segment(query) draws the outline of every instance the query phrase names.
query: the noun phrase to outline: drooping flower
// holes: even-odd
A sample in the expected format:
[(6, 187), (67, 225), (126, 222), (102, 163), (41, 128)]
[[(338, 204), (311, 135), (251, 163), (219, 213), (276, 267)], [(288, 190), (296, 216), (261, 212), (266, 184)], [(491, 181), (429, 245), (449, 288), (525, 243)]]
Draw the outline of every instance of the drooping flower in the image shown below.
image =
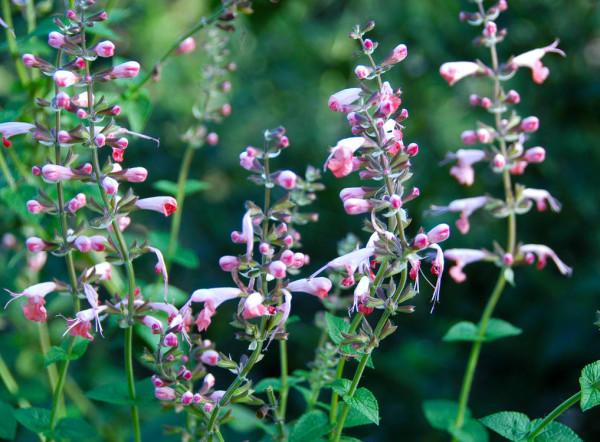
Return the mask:
[(162, 252), (158, 249), (153, 247), (148, 247), (149, 250), (156, 254), (158, 262), (155, 267), (155, 271), (158, 275), (162, 273), (164, 282), (164, 302), (167, 303), (168, 281), (168, 277), (166, 265)]
[(474, 211), (484, 206), (487, 202), (488, 198), (485, 196), (479, 196), (481, 197), (476, 197), (454, 200), (447, 206), (439, 206), (431, 205), (431, 212), (435, 215), (447, 212), (456, 212), (460, 213), (460, 218), (456, 221), (456, 225), (460, 232), (464, 234), (468, 233), (470, 226), (468, 218)]
[(291, 292), (299, 292), (308, 293), (323, 299), (327, 297), (330, 290), (332, 286), (332, 282), (328, 278), (324, 277), (312, 277), (310, 278), (305, 278), (294, 281), (288, 284), (287, 289)]
[(481, 71), (481, 67), (477, 63), (465, 61), (458, 62), (448, 62), (443, 64), (440, 68), (440, 73), (443, 78), (452, 86), (458, 81), (467, 76), (469, 76)]
[(559, 212), (562, 206), (558, 200), (553, 197), (547, 190), (541, 189), (526, 188), (521, 192), (521, 197), (526, 200), (531, 200), (535, 201), (538, 211), (543, 211), (547, 209), (546, 200), (550, 206), (551, 210), (555, 212)]
[(444, 256), (445, 258), (456, 262), (456, 264), (449, 269), (449, 274), (457, 283), (461, 283), (466, 280), (466, 276), (463, 271), (463, 268), (467, 265), (474, 262), (480, 261), (487, 257), (489, 254), (481, 250), (467, 249), (461, 249), (457, 248), (455, 249), (449, 249), (444, 252)]
[(55, 282), (45, 282), (43, 283), (39, 283), (28, 287), (21, 293), (14, 293), (8, 290), (7, 291), (13, 298), (6, 303), (5, 308), (14, 300), (20, 297), (25, 296), (27, 299), (27, 303), (23, 308), (24, 315), (29, 320), (39, 322), (43, 322), (46, 320), (47, 314), (44, 304), (46, 303), (44, 297), (48, 294), (56, 290), (57, 286)]
[(547, 258), (550, 257), (555, 263), (560, 272), (564, 275), (570, 276), (572, 273), (572, 268), (568, 266), (562, 261), (558, 257), (554, 251), (548, 247), (544, 245), (538, 244), (527, 244), (525, 245), (520, 245), (519, 251), (525, 254), (530, 253), (534, 253), (538, 259), (537, 268), (542, 269), (546, 264)]
[(239, 288), (226, 288), (199, 289), (193, 292), (186, 306), (193, 302), (204, 302), (204, 308), (199, 314), (196, 323), (200, 332), (208, 328), (211, 322), (211, 318), (220, 304), (228, 300), (237, 298), (242, 292)]
[(7, 139), (14, 135), (23, 134), (29, 132), (36, 127), (31, 123), (14, 122), (5, 122), (0, 124), (0, 137), (5, 147), (10, 147), (11, 142)]
[(369, 267), (369, 259), (375, 252), (375, 247), (366, 247), (343, 255), (332, 260), (323, 267), (315, 272), (310, 278), (313, 278), (327, 268), (337, 268), (344, 267), (348, 273), (348, 277), (342, 282), (346, 286), (350, 286), (354, 284), (354, 274), (360, 266), (361, 271), (366, 271)]
[(267, 308), (262, 304), (264, 300), (264, 296), (257, 292), (254, 292), (246, 298), (244, 305), (244, 309), (242, 315), (246, 319), (263, 316), (268, 312)]
[(430, 247), (436, 250), (436, 255), (432, 263), (431, 272), (435, 275), (437, 275), (437, 280), (431, 300), (432, 304), (431, 313), (435, 307), (435, 304), (439, 302), (440, 293), (441, 289), (441, 284), (442, 276), (444, 268), (444, 254), (440, 246), (436, 244), (431, 244)]
[(456, 159), (458, 164), (450, 169), (450, 174), (456, 178), (460, 184), (465, 184), (468, 186), (472, 185), (474, 181), (474, 170), (472, 166), (473, 164), (482, 160), (486, 157), (486, 151), (478, 149), (460, 149), (453, 153), (447, 154), (447, 159)]
[(324, 165), (331, 170), (334, 175), (339, 178), (343, 176), (348, 176), (354, 169), (353, 153), (365, 143), (365, 139), (362, 137), (350, 137), (339, 140), (337, 144), (332, 148), (329, 156)]
[(358, 310), (360, 304), (362, 304), (366, 299), (368, 295), (371, 281), (368, 276), (362, 276), (355, 288), (354, 293), (354, 298), (353, 305), (349, 312), (356, 311)]
[(81, 336), (91, 341), (95, 338), (88, 332), (91, 330), (91, 321), (95, 319), (97, 328), (99, 324), (98, 314), (107, 309), (107, 306), (103, 305), (95, 309), (92, 308), (78, 312), (75, 319), (67, 318), (67, 329), (63, 335), (63, 336), (68, 333), (72, 336)]
[(549, 69), (542, 64), (541, 59), (546, 53), (551, 52), (557, 53), (563, 56), (567, 55), (561, 50), (557, 48), (559, 40), (557, 40), (549, 46), (535, 49), (514, 57), (512, 61), (517, 67), (526, 67), (531, 69), (534, 82), (539, 84), (543, 83), (549, 74)]

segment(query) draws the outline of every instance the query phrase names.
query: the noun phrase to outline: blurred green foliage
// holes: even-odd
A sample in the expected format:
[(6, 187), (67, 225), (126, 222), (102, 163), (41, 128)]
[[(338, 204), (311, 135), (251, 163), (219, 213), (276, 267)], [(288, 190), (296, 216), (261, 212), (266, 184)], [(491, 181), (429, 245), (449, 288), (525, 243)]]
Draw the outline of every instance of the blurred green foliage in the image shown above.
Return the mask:
[[(217, 262), (221, 255), (239, 253), (239, 246), (229, 242), (230, 231), (240, 229), (244, 200), (261, 200), (259, 189), (248, 185), (246, 172), (238, 166), (238, 154), (248, 145), (261, 143), (264, 129), (285, 125), (291, 144), (275, 165), (302, 173), (309, 163), (320, 168), (328, 154), (328, 148), (350, 133), (345, 117), (327, 109), (328, 96), (341, 89), (357, 85), (351, 53), (357, 49), (347, 35), (354, 24), (374, 20), (377, 26), (369, 37), (378, 42), (381, 57), (399, 43), (408, 44), (409, 57), (387, 76), (393, 86), (403, 88), (403, 104), (409, 111), (404, 140), (419, 143), (420, 153), (414, 160), (414, 183), (422, 195), (407, 207), (416, 224), (430, 227), (442, 221), (452, 224), (455, 217), (422, 218), (430, 204), (446, 205), (450, 200), (500, 191), (500, 182), (491, 172), (476, 166), (476, 184), (466, 189), (448, 175), (449, 166), (438, 166), (446, 153), (461, 147), (460, 132), (490, 118), (484, 111), (468, 107), (468, 94), (490, 90), (486, 79), (463, 80), (451, 89), (438, 74), (439, 65), (447, 61), (480, 59), (486, 64), (487, 51), (470, 45), (477, 31), (458, 19), (459, 10), (473, 7), (469, 2), (408, 0), (392, 2), (381, 0), (286, 0), (279, 2), (255, 1), (252, 16), (240, 17), (229, 49), (238, 69), (232, 74), (231, 117), (211, 128), (220, 134), (218, 147), (204, 147), (195, 157), (191, 177), (209, 182), (212, 188), (186, 200), (181, 243), (199, 254), (199, 269), (173, 268), (171, 282), (188, 293), (198, 288), (229, 285), (228, 275), (219, 270)], [(533, 84), (529, 70), (519, 70), (509, 85), (521, 93), (520, 115), (538, 115), (542, 128), (532, 136), (528, 146), (541, 145), (548, 151), (545, 163), (531, 166), (517, 181), (530, 187), (547, 189), (564, 204), (561, 214), (532, 212), (518, 219), (519, 240), (550, 245), (574, 271), (570, 280), (561, 276), (551, 263), (542, 272), (529, 267), (516, 269), (516, 287), (507, 289), (494, 315), (524, 329), (523, 335), (484, 345), (470, 403), (475, 418), (505, 409), (519, 411), (540, 418), (577, 389), (580, 368), (599, 358), (598, 329), (593, 324), (599, 304), (598, 247), (600, 240), (598, 198), (600, 74), (600, 13), (597, 0), (513, 0), (497, 24), (508, 29), (507, 41), (499, 46), (501, 59), (552, 43), (557, 37), (568, 58), (549, 55), (543, 61), (552, 71), (544, 85)], [(364, 383), (380, 400), (381, 425), (358, 427), (352, 434), (364, 440), (445, 440), (447, 436), (428, 427), (421, 410), (422, 400), (433, 398), (457, 399), (469, 345), (440, 341), (448, 327), (462, 319), (477, 322), (498, 269), (482, 263), (467, 267), (468, 280), (460, 285), (445, 277), (440, 305), (429, 315), (428, 288), (423, 289), (414, 314), (395, 318), (399, 329), (373, 356), (377, 372), (368, 371)], [(175, 180), (184, 147), (180, 137), (192, 120), (192, 107), (202, 90), (202, 50), (169, 60), (162, 70), (160, 82), (148, 86), (148, 119), (142, 132), (161, 139), (160, 147), (143, 140), (132, 142), (127, 151), (125, 166), (145, 166), (150, 173), (148, 182), (135, 188), (141, 197), (155, 195), (150, 183), (162, 179)], [(219, 6), (216, 2), (156, 1), (113, 2), (117, 51), (124, 58), (138, 60), (147, 71), (180, 33)], [(311, 257), (310, 272), (335, 256), (336, 244), (350, 231), (367, 240), (361, 229), (362, 217), (345, 215), (337, 194), (344, 187), (359, 185), (355, 176), (337, 179), (327, 172), (323, 178), (328, 190), (320, 194), (315, 208), (320, 214), (320, 222), (303, 229), (305, 250)], [(36, 339), (36, 326), (23, 319), (19, 308), (0, 312), (0, 329), (3, 339), (2, 355), (15, 372), (24, 395), (34, 402), (44, 400), (39, 349), (29, 344)], [(122, 378), (120, 329), (108, 327), (106, 339), (97, 338), (72, 373), (82, 391)], [(317, 298), (295, 296), (293, 310), (302, 320), (289, 325), (291, 345), (300, 350), (291, 353), (291, 366), (301, 368), (311, 359), (319, 332), (311, 325), (319, 305)], [(472, 230), (465, 238), (455, 229), (444, 247), (491, 248), (492, 237), (504, 242), (505, 223), (476, 213), (472, 218)], [(0, 113), (6, 117), (28, 99), (13, 84), (16, 77), (9, 58), (4, 56), (0, 71)], [(104, 428), (103, 438), (119, 440), (128, 412), (96, 404), (89, 421)], [(574, 408), (560, 418), (586, 441), (600, 438), (597, 409), (584, 413)], [(205, 337), (217, 341), (219, 351), (237, 353), (245, 348), (234, 341), (226, 323), (233, 307), (222, 309)], [(146, 435), (157, 435), (161, 424), (181, 421), (182, 415), (158, 415), (158, 405), (150, 404), (142, 413)], [(155, 229), (168, 231), (168, 223), (159, 214), (135, 214), (132, 231), (143, 234)], [(14, 289), (13, 268), (24, 261), (4, 255), (0, 286)], [(277, 350), (274, 346), (253, 377), (278, 376)], [(2, 231), (13, 231), (18, 224), (12, 208), (0, 207)], [(63, 275), (60, 260), (50, 258), (41, 279)], [(22, 51), (43, 50), (44, 34), (37, 42), (28, 40)], [(302, 411), (301, 397), (292, 394), (291, 416)], [(50, 320), (51, 336), (59, 337), (65, 324)], [(24, 25), (15, 14), (16, 35), (24, 35)], [(138, 380), (151, 374), (139, 366)], [(32, 232), (16, 232), (22, 242)], [(33, 156), (39, 164), (44, 157), (40, 151)], [(32, 148), (20, 142), (13, 149)], [(54, 303), (49, 318), (60, 310)]]

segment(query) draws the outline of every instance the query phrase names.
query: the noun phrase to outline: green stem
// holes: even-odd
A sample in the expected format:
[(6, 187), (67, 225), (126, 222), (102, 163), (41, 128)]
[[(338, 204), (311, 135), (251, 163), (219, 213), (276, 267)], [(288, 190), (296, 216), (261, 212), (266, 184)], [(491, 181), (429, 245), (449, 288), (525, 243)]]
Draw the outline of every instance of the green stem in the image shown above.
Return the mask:
[(230, 399), (241, 384), (246, 380), (247, 376), (260, 357), (264, 342), (264, 331), (266, 328), (266, 319), (264, 316), (261, 325), (260, 338), (256, 341), (257, 345), (244, 367), (235, 380), (229, 387), (219, 402), (212, 411), (207, 427), (206, 433), (208, 437), (209, 442), (212, 441), (213, 436), (216, 435), (221, 441), (222, 439), (219, 429), (215, 429), (216, 424), (222, 407), (228, 404)]
[(281, 387), (279, 401), (279, 418), (284, 422), (286, 414), (288, 397), (289, 393), (288, 370), (288, 365), (287, 340), (279, 340), (280, 356), (280, 371)]
[[(38, 329), (40, 344), (42, 351), (44, 358), (50, 349), (51, 345), (49, 334), (47, 322), (43, 322), (38, 324)], [(47, 367), (48, 376), (50, 381), (51, 387), (53, 391), (55, 390), (57, 385), (58, 379), (58, 374), (56, 365), (52, 364)]]
[(283, 441), (286, 440), (285, 428), (284, 423), (284, 417), (279, 413), (278, 408), (277, 402), (272, 386), (269, 386), (265, 389), (272, 411), (273, 409), (275, 424), (276, 422), (279, 434), (279, 440)]
[[(34, 0), (29, 0), (26, 4), (26, 11), (25, 16), (27, 24), (27, 29), (29, 35), (34, 32), (37, 26), (36, 17), (36, 12), (35, 7)], [(39, 80), (40, 76), (40, 73), (38, 69), (31, 69), (30, 73), (32, 80)], [(33, 41), (37, 40), (34, 37)]]
[[(546, 426), (547, 426), (552, 422), (565, 411), (573, 405), (580, 401), (582, 394), (580, 390), (579, 392), (575, 394), (566, 400), (562, 403), (540, 422), (537, 425), (533, 430), (528, 436), (528, 440), (534, 440), (536, 436), (540, 434)], [(597, 382), (591, 386), (595, 388), (600, 384), (600, 382)]]
[(485, 308), (478, 326), (477, 335), (477, 340), (473, 343), (463, 381), (459, 401), (459, 407), (455, 423), (455, 428), (461, 428), (464, 423), (465, 415), (469, 396), (473, 381), (474, 375), (486, 330), (489, 320), (496, 305), (500, 297), (506, 281), (504, 277), (505, 268), (502, 269), (492, 293)]
[(7, 150), (10, 157), (13, 165), (18, 171), (20, 176), (26, 180), (26, 181), (31, 182), (32, 174), (26, 169), (21, 160), (13, 148)]
[[(62, 392), (65, 382), (69, 364), (69, 360), (68, 358), (62, 361), (56, 388), (54, 389), (54, 393), (51, 413), (50, 417), (49, 428), (54, 428), (57, 422), (58, 416), (59, 405), (61, 402)], [(67, 355), (71, 355), (72, 348), (74, 343), (75, 337), (71, 336), (69, 342), (67, 349)]]
[(135, 405), (136, 394), (135, 389), (135, 381), (133, 367), (133, 326), (130, 325), (125, 331), (125, 357), (127, 381), (129, 396), (132, 403), (130, 407), (132, 422), (134, 433), (134, 440), (137, 442), (141, 442), (141, 430), (137, 405)]
[(152, 77), (155, 70), (159, 69), (162, 64), (166, 61), (169, 56), (171, 56), (183, 41), (205, 27), (211, 24), (218, 19), (221, 15), (229, 6), (229, 2), (220, 8), (207, 19), (203, 17), (201, 21), (179, 37), (155, 64), (154, 68), (146, 73), (128, 92), (129, 95), (132, 95), (145, 85)]
[(15, 180), (6, 162), (2, 149), (0, 149), (0, 169), (5, 177), (7, 183), (11, 189), (11, 190), (15, 190), (16, 188)]
[[(9, 53), (14, 62), (16, 71), (20, 81), (23, 86), (29, 86), (30, 80), (27, 74), (25, 67), (21, 61), (15, 37), (8, 28), (5, 30)], [(7, 26), (12, 29), (13, 25), (10, 2), (7, 0), (2, 0), (2, 8), (3, 18)]]
[[(6, 388), (11, 395), (16, 397), (19, 391), (19, 387), (17, 383), (1, 355), (0, 353), (0, 378), (6, 387)], [(18, 398), (17, 401), (18, 405), (22, 408), (30, 407), (32, 405), (26, 399), (22, 398)]]
[(186, 149), (180, 169), (178, 178), (176, 199), (178, 206), (178, 210), (173, 215), (171, 227), (169, 243), (166, 255), (166, 263), (167, 269), (169, 269), (177, 248), (177, 243), (180, 229), (184, 203), (185, 197), (185, 186), (188, 178), (195, 149), (190, 143)]

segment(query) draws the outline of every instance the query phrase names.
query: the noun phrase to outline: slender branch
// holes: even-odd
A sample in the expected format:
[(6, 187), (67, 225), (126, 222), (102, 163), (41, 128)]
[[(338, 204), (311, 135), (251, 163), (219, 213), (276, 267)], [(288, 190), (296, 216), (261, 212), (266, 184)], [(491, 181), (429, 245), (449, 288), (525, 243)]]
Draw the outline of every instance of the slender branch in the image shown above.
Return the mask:
[[(17, 74), (22, 85), (26, 87), (31, 83), (24, 65), (23, 64), (20, 59), (16, 39), (12, 32), (6, 28), (5, 32), (7, 40), (8, 48), (9, 53), (14, 62)], [(10, 4), (9, 0), (2, 0), (2, 8), (3, 18), (8, 28), (13, 29), (13, 24)]]
[(284, 417), (279, 413), (278, 409), (277, 401), (274, 394), (273, 387), (269, 385), (265, 390), (267, 394), (268, 400), (274, 415), (274, 419), (277, 426), (280, 440), (285, 440), (286, 434), (285, 435)]
[[(51, 413), (50, 417), (49, 428), (54, 428), (57, 422), (59, 405), (61, 401), (62, 392), (65, 382), (69, 364), (69, 358), (63, 360), (61, 365), (58, 379), (56, 388), (54, 390), (53, 400)], [(73, 335), (69, 339), (69, 343), (67, 349), (67, 355), (70, 355), (72, 350), (75, 338)]]
[(135, 385), (135, 380), (133, 368), (133, 333), (134, 329), (131, 325), (125, 329), (125, 357), (127, 381), (129, 397), (132, 402), (130, 409), (134, 434), (134, 440), (137, 442), (141, 442), (141, 429), (139, 419), (138, 407), (135, 403), (136, 398)]
[(16, 185), (15, 180), (6, 162), (2, 149), (0, 149), (0, 169), (5, 177), (7, 183), (11, 189), (11, 190), (15, 190), (16, 189)]

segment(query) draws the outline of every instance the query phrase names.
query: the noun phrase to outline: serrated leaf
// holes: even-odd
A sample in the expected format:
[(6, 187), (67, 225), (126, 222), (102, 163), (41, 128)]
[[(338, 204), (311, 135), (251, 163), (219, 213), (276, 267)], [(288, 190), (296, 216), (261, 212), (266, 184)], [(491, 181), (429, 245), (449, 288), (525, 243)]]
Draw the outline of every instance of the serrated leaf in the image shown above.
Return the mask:
[(326, 312), (325, 315), (325, 319), (329, 336), (333, 343), (338, 345), (342, 342), (343, 338), (340, 332), (348, 332), (351, 325), (342, 318), (338, 317)]
[[(553, 421), (537, 436), (535, 438), (535, 442), (583, 442), (581, 438), (571, 429), (565, 425), (555, 421)], [(536, 426), (542, 419), (537, 419), (532, 422), (532, 428), (535, 428)]]
[(44, 359), (44, 366), (46, 367), (56, 362), (64, 360), (75, 360), (81, 357), (85, 352), (90, 341), (87, 339), (80, 337), (76, 337), (70, 354), (67, 352), (69, 343), (69, 339), (65, 340), (60, 347), (52, 346), (47, 353)]
[(379, 424), (379, 410), (378, 403), (374, 395), (366, 388), (363, 387), (356, 390), (353, 397), (344, 396), (344, 401), (350, 406), (365, 416), (369, 420), (377, 425)]
[(598, 385), (600, 380), (600, 361), (595, 362), (587, 365), (582, 370), (579, 381), (581, 389), (581, 395), (580, 406), (583, 412), (599, 404), (600, 402), (600, 385)]
[(96, 431), (92, 426), (82, 419), (78, 418), (71, 418), (67, 417), (59, 420), (54, 429), (44, 432), (44, 436), (54, 439), (81, 440), (98, 439), (98, 435)]
[(14, 440), (16, 434), (17, 422), (13, 413), (13, 409), (10, 404), (0, 401), (0, 439)]
[(36, 433), (41, 433), (49, 428), (51, 411), (47, 409), (34, 407), (29, 408), (13, 409), (12, 411), (14, 416), (19, 423), (28, 429)]
[[(104, 402), (121, 405), (131, 405), (135, 403), (130, 400), (127, 384), (128, 383), (124, 382), (115, 382), (102, 385), (83, 394), (92, 399)], [(135, 383), (136, 397), (135, 404), (154, 402), (154, 387), (149, 379), (145, 379)]]
[(485, 342), (488, 342), (505, 337), (514, 336), (518, 335), (522, 333), (522, 329), (514, 326), (506, 321), (495, 318), (490, 318), (484, 334), (483, 338), (478, 337), (478, 328), (474, 323), (467, 321), (462, 321), (452, 326), (442, 339), (447, 342), (458, 341), (476, 341), (481, 340)]
[(332, 388), (334, 392), (343, 397), (346, 395), (350, 387), (351, 383), (351, 381), (347, 379), (338, 379), (326, 386)]
[(490, 318), (488, 325), (485, 332), (484, 341), (489, 342), (501, 338), (520, 335), (523, 330), (515, 326), (506, 321), (500, 319), (494, 318)]
[(272, 387), (274, 391), (280, 391), (281, 389), (281, 379), (279, 378), (265, 378), (261, 380), (254, 386), (253, 387), (256, 392), (263, 392), (268, 386)]
[[(373, 422), (363, 414), (354, 408), (350, 407), (347, 414), (346, 419), (344, 423), (344, 428), (349, 428), (358, 426), (367, 425)], [(341, 409), (339, 409), (339, 413), (341, 413)]]
[(308, 442), (317, 440), (317, 438), (326, 434), (330, 431), (333, 426), (329, 424), (327, 415), (322, 410), (314, 410), (301, 416), (294, 426), (290, 435), (290, 442), (301, 442), (305, 441)]
[[(426, 419), (434, 428), (448, 431), (453, 428), (458, 412), (458, 403), (449, 400), (439, 399), (434, 399), (425, 401), (424, 401), (422, 406)], [(465, 414), (465, 420), (469, 419), (471, 414), (469, 409), (466, 409)]]
[(512, 441), (519, 441), (525, 438), (531, 430), (531, 422), (528, 416), (523, 413), (517, 412), (503, 411), (485, 417), (480, 419), (483, 424), (500, 435)]

